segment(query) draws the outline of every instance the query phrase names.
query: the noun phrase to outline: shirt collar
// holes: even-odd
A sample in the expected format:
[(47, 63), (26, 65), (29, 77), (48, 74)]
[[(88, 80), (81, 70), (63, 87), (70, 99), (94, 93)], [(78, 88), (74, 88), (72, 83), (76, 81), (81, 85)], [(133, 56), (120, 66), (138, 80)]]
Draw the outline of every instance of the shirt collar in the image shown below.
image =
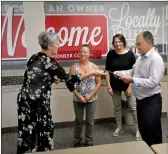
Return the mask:
[(154, 51), (155, 51), (154, 47), (153, 47), (143, 56), (141, 57), (147, 57), (148, 58), (153, 52)]

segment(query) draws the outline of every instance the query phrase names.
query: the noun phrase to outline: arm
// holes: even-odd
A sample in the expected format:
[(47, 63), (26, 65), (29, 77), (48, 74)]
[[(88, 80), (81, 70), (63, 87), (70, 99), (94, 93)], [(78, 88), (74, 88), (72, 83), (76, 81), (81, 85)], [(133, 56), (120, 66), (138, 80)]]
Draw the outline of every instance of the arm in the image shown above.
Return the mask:
[(80, 96), (76, 89), (73, 91), (73, 92), (75, 96), (76, 96), (79, 100)]
[(128, 87), (128, 88), (132, 88), (132, 85), (134, 84), (130, 83)]
[(110, 57), (110, 51), (107, 55), (106, 60), (105, 70), (107, 70), (106, 74), (105, 78), (106, 76), (106, 80), (107, 88), (111, 89), (109, 88), (111, 88), (110, 79), (110, 75), (108, 71), (110, 71), (111, 67), (110, 69), (110, 60), (111, 62)]
[(45, 62), (45, 66), (44, 66), (47, 72), (53, 76), (55, 76), (60, 79), (66, 79), (67, 75), (67, 74), (63, 67), (58, 64), (56, 60), (55, 62), (55, 59), (47, 57), (46, 61)]
[(130, 83), (127, 89), (127, 91), (126, 91), (128, 96), (131, 96), (132, 94), (132, 88), (133, 84), (131, 83)]
[(110, 79), (110, 75), (108, 71), (107, 70), (106, 76), (106, 80), (107, 88), (111, 88)]
[[(131, 83), (130, 83), (127, 89), (127, 95), (130, 96), (132, 95), (132, 88), (133, 84)], [(132, 67), (135, 63), (136, 61), (135, 54), (134, 56), (133, 52), (131, 52), (132, 56), (131, 54), (131, 60), (130, 58), (131, 64)]]
[(127, 76), (128, 75), (133, 76), (134, 72), (134, 69), (130, 69), (130, 70), (116, 71), (119, 72), (123, 75), (121, 76)]
[(84, 80), (92, 76), (96, 76), (95, 72), (90, 72), (81, 76), (81, 80)]
[(157, 86), (160, 82), (163, 76), (164, 72), (164, 63), (161, 57), (160, 58), (156, 57), (152, 60), (151, 66), (150, 64), (149, 74), (149, 78), (144, 78), (134, 77), (132, 78), (134, 85), (135, 88), (138, 87), (153, 88)]
[[(73, 92), (76, 97), (77, 97), (80, 102), (85, 103), (86, 102), (84, 97), (80, 95), (79, 94), (76, 89), (73, 91)], [(75, 65), (72, 65), (69, 70), (69, 75), (76, 75), (75, 70)]]
[(71, 92), (74, 91), (75, 88), (74, 85), (76, 82), (80, 82), (80, 81), (85, 79), (91, 76), (97, 76), (104, 75), (106, 74), (102, 71), (98, 70), (87, 74), (79, 77), (80, 76), (75, 75), (71, 75), (71, 76), (67, 73), (65, 71), (63, 68), (64, 67), (62, 67), (52, 58), (47, 57), (46, 61), (45, 62), (45, 66), (44, 66), (47, 72), (49, 72), (51, 75), (56, 76), (60, 79), (64, 79), (68, 88)]
[[(86, 98), (86, 101), (88, 101), (100, 90), (101, 84), (101, 77), (96, 77), (95, 81), (96, 79), (96, 86), (93, 91), (88, 95), (90, 96), (86, 96), (85, 100)], [(94, 65), (96, 71), (97, 70), (100, 68), (98, 66)]]
[(61, 66), (52, 58), (47, 57), (46, 61), (44, 62), (44, 66), (47, 72), (53, 76), (55, 76), (60, 79), (64, 79), (67, 87), (69, 90), (71, 92), (75, 90), (75, 87), (74, 86), (76, 82), (80, 82), (80, 78), (75, 75), (76, 76), (71, 76), (67, 73), (65, 71), (62, 66)]
[[(71, 66), (69, 70), (69, 75), (76, 75), (75, 70), (75, 64)], [(76, 97), (79, 98), (80, 96), (78, 92), (77, 93), (76, 88), (73, 92)]]
[(81, 76), (79, 77), (75, 75), (72, 75), (71, 78), (69, 74), (65, 72), (64, 68), (61, 66), (52, 58), (47, 57), (47, 59), (45, 63), (45, 66), (44, 66), (48, 73), (49, 72), (51, 75), (56, 76), (60, 79), (68, 80), (69, 79), (73, 81), (71, 82), (75, 82), (75, 83), (85, 79), (92, 76), (98, 76), (105, 75), (105, 72), (101, 71), (102, 70), (97, 70)]

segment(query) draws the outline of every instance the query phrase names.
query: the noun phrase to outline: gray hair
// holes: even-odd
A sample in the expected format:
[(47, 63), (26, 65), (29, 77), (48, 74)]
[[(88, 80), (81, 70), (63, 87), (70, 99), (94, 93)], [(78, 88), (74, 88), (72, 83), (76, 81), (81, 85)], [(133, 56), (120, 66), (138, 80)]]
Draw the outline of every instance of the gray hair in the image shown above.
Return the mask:
[(59, 37), (56, 33), (44, 31), (45, 32), (40, 33), (38, 37), (38, 42), (40, 45), (42, 49), (48, 49), (48, 45), (52, 45), (56, 42), (59, 41)]
[(152, 33), (148, 31), (144, 31), (143, 33), (142, 31), (142, 35), (144, 39), (145, 40), (149, 40), (153, 46), (154, 44), (154, 39)]

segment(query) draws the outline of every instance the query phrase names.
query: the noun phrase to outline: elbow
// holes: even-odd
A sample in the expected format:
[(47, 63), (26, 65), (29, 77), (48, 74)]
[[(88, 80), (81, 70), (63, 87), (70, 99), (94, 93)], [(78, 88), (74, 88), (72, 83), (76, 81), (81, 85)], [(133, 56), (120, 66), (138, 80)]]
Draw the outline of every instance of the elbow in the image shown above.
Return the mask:
[(101, 86), (103, 84), (99, 83), (98, 82), (97, 86), (99, 90)]
[(138, 87), (150, 88), (154, 88), (160, 84), (160, 79), (154, 78), (156, 77), (152, 77), (147, 79), (142, 79), (138, 81)]
[(98, 88), (98, 92), (100, 90), (101, 86), (101, 84), (99, 84)]
[(149, 88), (154, 88), (159, 85), (160, 81), (156, 79), (152, 79), (151, 82), (151, 84), (149, 84)]

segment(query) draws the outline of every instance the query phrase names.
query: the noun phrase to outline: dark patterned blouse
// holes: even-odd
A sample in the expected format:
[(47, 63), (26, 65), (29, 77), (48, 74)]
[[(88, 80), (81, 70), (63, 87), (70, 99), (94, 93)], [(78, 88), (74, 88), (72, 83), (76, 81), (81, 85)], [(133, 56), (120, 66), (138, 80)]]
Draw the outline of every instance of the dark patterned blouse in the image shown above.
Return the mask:
[[(67, 74), (63, 68), (52, 58), (41, 52), (38, 53), (33, 55), (28, 61), (26, 70), (24, 76), (24, 82), (20, 92), (19, 93), (17, 98), (18, 110), (18, 153), (23, 153), (30, 148), (34, 150), (32, 151), (46, 151), (50, 150), (53, 145), (53, 124), (50, 105), (51, 86), (54, 80), (54, 76), (56, 76), (60, 79), (65, 79)], [(34, 143), (34, 138), (36, 141), (36, 135), (32, 132), (38, 132), (37, 138), (38, 142), (36, 147)], [(38, 150), (37, 149), (38, 146)]]
[(30, 98), (34, 100), (44, 96), (44, 94), (50, 95), (51, 91), (51, 86), (54, 81), (54, 76), (56, 76), (60, 79), (64, 79), (66, 74), (65, 70), (52, 58), (46, 55), (45, 53), (40, 52), (38, 53), (33, 55), (29, 60), (27, 64), (27, 67), (24, 76), (24, 81), (23, 86), (21, 91), (26, 93), (27, 96), (28, 94)]

